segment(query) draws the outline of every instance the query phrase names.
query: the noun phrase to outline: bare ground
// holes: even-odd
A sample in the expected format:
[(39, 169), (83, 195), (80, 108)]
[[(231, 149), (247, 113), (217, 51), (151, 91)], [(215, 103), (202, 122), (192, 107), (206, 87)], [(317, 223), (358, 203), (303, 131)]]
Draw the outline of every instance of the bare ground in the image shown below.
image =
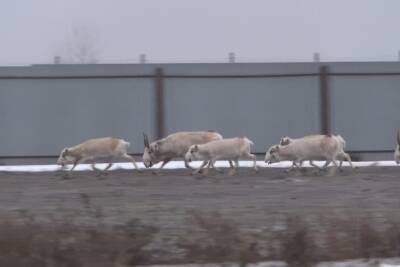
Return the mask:
[(214, 214), (235, 222), (241, 230), (256, 236), (268, 235), (284, 229), (288, 218), (298, 217), (309, 226), (310, 231), (319, 232), (324, 221), (357, 223), (357, 218), (368, 221), (371, 226), (385, 225), (392, 218), (400, 219), (400, 184), (399, 167), (367, 167), (354, 169), (347, 168), (333, 175), (326, 173), (315, 174), (312, 169), (295, 173), (285, 173), (283, 169), (263, 168), (256, 174), (249, 168), (241, 168), (237, 176), (229, 177), (227, 169), (223, 175), (212, 171), (208, 176), (191, 176), (189, 170), (166, 170), (158, 175), (153, 175), (151, 171), (147, 170), (140, 174), (135, 171), (112, 171), (105, 174), (92, 172), (0, 173), (0, 218), (32, 216), (36, 220), (41, 220), (53, 223), (58, 219), (62, 223), (69, 220), (78, 225), (124, 225), (130, 221), (138, 219), (145, 225), (154, 226), (159, 230), (152, 247), (156, 248), (165, 248), (172, 257), (179, 256), (181, 252), (176, 246), (180, 239), (189, 233), (194, 213), (207, 214), (208, 219)]
[(156, 226), (166, 233), (172, 234), (180, 229), (188, 215), (188, 211), (219, 212), (224, 216), (237, 222), (244, 229), (261, 230), (277, 223), (284, 215), (298, 215), (307, 220), (312, 220), (319, 216), (343, 216), (358, 214), (367, 215), (377, 219), (398, 214), (400, 209), (400, 182), (399, 167), (366, 167), (352, 170), (348, 168), (331, 176), (327, 174), (314, 174), (310, 168), (306, 172), (287, 174), (281, 169), (262, 169), (256, 174), (245, 168), (240, 169), (239, 176), (229, 177), (226, 170), (224, 175), (211, 172), (207, 177), (189, 175), (189, 170), (167, 170), (156, 176), (149, 171), (139, 174), (134, 171), (113, 171), (103, 174), (91, 172), (17, 173), (0, 173), (0, 216), (6, 216), (27, 213), (40, 218), (50, 216), (55, 217), (69, 215), (81, 223), (92, 223), (93, 218), (87, 214), (88, 209), (97, 210), (97, 218), (102, 220), (104, 224), (119, 224), (135, 218)]

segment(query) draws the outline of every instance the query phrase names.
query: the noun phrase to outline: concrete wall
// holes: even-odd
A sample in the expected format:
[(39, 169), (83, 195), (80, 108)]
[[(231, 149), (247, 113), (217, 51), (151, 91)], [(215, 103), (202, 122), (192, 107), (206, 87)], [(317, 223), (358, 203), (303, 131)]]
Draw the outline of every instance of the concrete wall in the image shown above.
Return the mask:
[[(226, 137), (246, 135), (256, 143), (254, 151), (264, 153), (267, 147), (279, 141), (279, 137), (286, 135), (295, 137), (320, 132), (319, 63), (236, 63), (232, 64), (153, 64), (119, 65), (42, 65), (27, 67), (0, 67), (0, 157), (21, 156), (56, 156), (63, 147), (80, 142), (88, 138), (111, 135), (124, 138), (132, 143), (131, 153), (142, 153), (142, 132), (148, 132), (151, 138), (155, 139), (155, 68), (162, 68), (164, 74), (165, 134), (181, 130), (216, 129)], [(374, 63), (327, 63), (330, 72), (329, 81), (332, 109), (332, 130), (346, 138), (349, 150), (370, 151), (393, 149), (395, 132), (400, 124), (399, 110), (400, 106), (400, 75), (390, 75), (386, 73), (400, 72), (400, 63), (380, 62)], [(265, 77), (262, 75), (277, 75), (281, 74), (306, 74), (287, 77)], [(374, 76), (358, 75), (362, 73), (380, 73), (385, 75)], [(256, 77), (241, 77), (244, 75), (261, 75)]]

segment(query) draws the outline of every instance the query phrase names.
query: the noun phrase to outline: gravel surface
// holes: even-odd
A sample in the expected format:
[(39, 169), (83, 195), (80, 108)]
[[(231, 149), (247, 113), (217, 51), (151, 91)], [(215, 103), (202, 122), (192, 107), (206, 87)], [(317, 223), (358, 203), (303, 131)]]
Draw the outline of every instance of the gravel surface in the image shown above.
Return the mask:
[(241, 228), (257, 231), (279, 224), (279, 220), (287, 215), (298, 215), (310, 222), (319, 216), (331, 216), (366, 215), (378, 220), (398, 213), (400, 209), (400, 176), (398, 167), (366, 167), (353, 169), (345, 168), (344, 172), (315, 174), (311, 169), (301, 172), (288, 174), (281, 169), (263, 168), (256, 174), (249, 168), (241, 168), (237, 176), (229, 177), (227, 169), (223, 175), (211, 171), (207, 177), (190, 175), (188, 170), (167, 170), (158, 175), (153, 175), (149, 170), (140, 174), (135, 171), (112, 171), (105, 174), (90, 172), (4, 173), (0, 173), (0, 216), (9, 216), (28, 213), (38, 218), (59, 217), (68, 216), (78, 223), (87, 224), (100, 222), (112, 225), (124, 223), (132, 219), (139, 219), (143, 222), (159, 227), (162, 233), (172, 235), (184, 228), (190, 211), (209, 212), (219, 212), (225, 217), (236, 221)]

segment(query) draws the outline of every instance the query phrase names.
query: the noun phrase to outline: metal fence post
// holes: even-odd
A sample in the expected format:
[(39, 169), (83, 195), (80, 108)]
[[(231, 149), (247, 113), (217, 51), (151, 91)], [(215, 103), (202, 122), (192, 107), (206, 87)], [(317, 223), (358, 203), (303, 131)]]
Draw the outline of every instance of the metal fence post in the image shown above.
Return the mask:
[(156, 68), (155, 73), (155, 126), (156, 138), (160, 139), (165, 136), (164, 135), (164, 94), (163, 73), (163, 69), (161, 68)]
[(330, 94), (328, 77), (329, 75), (328, 71), (328, 67), (325, 65), (321, 65), (319, 71), (320, 93), (320, 118), (321, 134), (330, 134), (331, 132), (331, 111)]

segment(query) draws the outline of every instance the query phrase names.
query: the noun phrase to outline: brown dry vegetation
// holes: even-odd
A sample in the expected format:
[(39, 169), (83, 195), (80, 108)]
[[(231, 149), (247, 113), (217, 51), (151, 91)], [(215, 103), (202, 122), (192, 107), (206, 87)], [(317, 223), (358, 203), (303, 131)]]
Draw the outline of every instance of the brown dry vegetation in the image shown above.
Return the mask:
[(400, 220), (390, 219), (386, 225), (375, 228), (373, 222), (364, 218), (328, 220), (321, 218), (318, 232), (299, 217), (288, 217), (284, 223), (284, 227), (277, 231), (266, 232), (256, 235), (240, 229), (236, 223), (226, 219), (218, 213), (203, 213), (192, 211), (188, 217), (188, 230), (177, 241), (176, 247), (182, 250), (183, 254), (178, 258), (169, 250), (162, 251), (151, 245), (157, 234), (157, 228), (144, 225), (139, 220), (132, 220), (121, 226), (108, 227), (100, 223), (94, 226), (79, 226), (69, 219), (40, 222), (25, 214), (23, 218), (4, 219), (0, 220), (0, 266), (26, 267), (24, 266), (36, 267), (123, 266), (132, 266), (159, 263), (208, 263), (238, 262), (242, 267), (251, 262), (271, 260), (285, 261), (291, 266), (310, 266), (317, 262), (359, 258), (400, 257)]
[(7, 266), (20, 267), (24, 266), (37, 267), (57, 266), (64, 267), (95, 266), (116, 266), (116, 264), (121, 264), (129, 266), (145, 263), (150, 256), (144, 248), (151, 240), (154, 233), (153, 229), (142, 225), (136, 221), (129, 222), (121, 228), (91, 227), (80, 227), (76, 225), (68, 223), (41, 223), (29, 220), (17, 221), (8, 219), (0, 221), (0, 266)]
[(189, 177), (184, 171), (168, 172), (164, 175), (154, 176), (149, 173), (138, 175), (123, 171), (118, 171), (98, 177), (91, 172), (78, 172), (65, 179), (64, 173), (48, 174), (0, 174), (1, 205), (0, 210), (0, 267), (40, 266), (49, 267), (78, 266), (92, 267), (112, 266), (123, 267), (159, 263), (163, 264), (174, 263), (237, 262), (242, 266), (252, 262), (271, 260), (282, 260), (293, 266), (311, 266), (316, 262), (363, 258), (400, 256), (400, 225), (398, 193), (400, 189), (397, 168), (348, 170), (336, 177), (316, 177), (309, 173), (286, 177), (281, 170), (261, 170), (259, 174), (231, 177), (220, 175), (205, 178)]

